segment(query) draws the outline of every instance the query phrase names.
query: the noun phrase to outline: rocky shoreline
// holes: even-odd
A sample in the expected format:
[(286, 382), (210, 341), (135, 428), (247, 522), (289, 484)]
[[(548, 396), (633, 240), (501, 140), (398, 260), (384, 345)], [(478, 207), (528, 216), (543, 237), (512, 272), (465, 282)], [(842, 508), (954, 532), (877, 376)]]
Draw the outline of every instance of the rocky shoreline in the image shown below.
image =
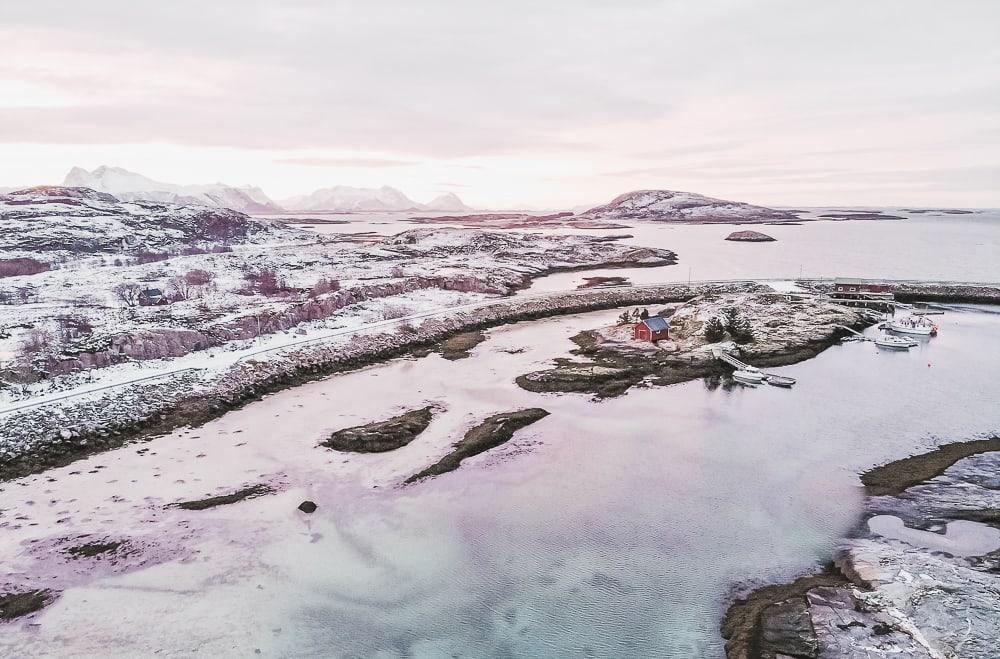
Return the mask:
[[(683, 303), (699, 295), (745, 292), (761, 285), (745, 282), (723, 284), (670, 284), (640, 288), (592, 289), (528, 298), (504, 298), (473, 311), (464, 311), (445, 318), (431, 318), (410, 331), (356, 336), (348, 343), (309, 346), (288, 351), (275, 358), (243, 361), (224, 373), (207, 379), (196, 371), (179, 372), (162, 379), (64, 403), (0, 415), (0, 480), (8, 480), (72, 462), (80, 457), (111, 449), (134, 439), (150, 438), (182, 426), (202, 424), (268, 393), (396, 357), (422, 353), (459, 334), (515, 322), (636, 305)], [(1000, 301), (1000, 287), (986, 285), (898, 284), (915, 299), (939, 296), (946, 301)], [(831, 344), (833, 336), (821, 342), (781, 356), (756, 354), (756, 365), (773, 367), (809, 358)], [(701, 365), (681, 379), (711, 374), (716, 366)], [(685, 364), (672, 364), (675, 373), (683, 372)], [(669, 378), (661, 376), (660, 383), (670, 383)]]
[(78, 458), (114, 448), (128, 441), (153, 437), (178, 427), (199, 425), (271, 392), (429, 348), (457, 334), (516, 322), (634, 305), (681, 302), (708, 291), (743, 290), (745, 283), (719, 286), (675, 284), (639, 289), (598, 289), (523, 299), (506, 298), (472, 311), (463, 311), (447, 317), (429, 319), (410, 331), (360, 335), (346, 343), (309, 346), (291, 350), (269, 360), (247, 360), (208, 382), (196, 372), (179, 373), (168, 379), (103, 394), (93, 399), (25, 410), (0, 416), (0, 436), (8, 442), (0, 451), (0, 480), (7, 480), (69, 463)]
[(803, 577), (789, 584), (766, 586), (732, 603), (721, 626), (729, 659), (796, 657), (821, 658), (854, 657), (905, 657), (995, 659), (1000, 643), (1000, 507), (1000, 437), (945, 445), (929, 452), (873, 468), (860, 477), (867, 493), (860, 522), (835, 552), (834, 563), (821, 574)]

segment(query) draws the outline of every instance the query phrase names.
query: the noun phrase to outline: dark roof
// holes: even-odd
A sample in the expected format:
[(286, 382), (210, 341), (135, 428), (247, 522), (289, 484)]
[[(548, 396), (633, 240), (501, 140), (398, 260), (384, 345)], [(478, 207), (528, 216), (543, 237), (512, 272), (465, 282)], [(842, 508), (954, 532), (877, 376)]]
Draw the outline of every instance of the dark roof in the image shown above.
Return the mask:
[(162, 290), (158, 288), (149, 288), (144, 291), (143, 294), (148, 297), (163, 296)]
[(653, 316), (641, 322), (644, 324), (652, 331), (666, 331), (668, 328), (668, 323), (666, 319), (660, 316)]

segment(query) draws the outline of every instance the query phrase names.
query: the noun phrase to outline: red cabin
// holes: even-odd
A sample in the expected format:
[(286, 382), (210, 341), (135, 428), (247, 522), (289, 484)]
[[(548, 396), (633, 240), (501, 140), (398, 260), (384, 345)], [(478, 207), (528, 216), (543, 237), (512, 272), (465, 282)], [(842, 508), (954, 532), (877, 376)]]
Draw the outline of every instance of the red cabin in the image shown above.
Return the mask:
[(886, 293), (890, 291), (890, 287), (886, 284), (882, 283), (874, 283), (859, 279), (848, 279), (842, 278), (835, 281), (834, 290), (839, 293)]
[(668, 338), (668, 324), (667, 319), (659, 316), (654, 316), (637, 323), (634, 327), (634, 332), (633, 336), (635, 340), (640, 340), (654, 342)]

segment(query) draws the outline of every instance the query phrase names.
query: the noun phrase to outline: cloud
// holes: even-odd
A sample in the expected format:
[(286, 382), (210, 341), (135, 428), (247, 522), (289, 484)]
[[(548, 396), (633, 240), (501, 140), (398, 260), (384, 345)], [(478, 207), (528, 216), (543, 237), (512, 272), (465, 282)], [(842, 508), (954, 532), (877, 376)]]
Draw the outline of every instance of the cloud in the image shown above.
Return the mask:
[[(103, 160), (130, 145), (165, 145), (220, 154), (259, 151), (261, 177), (285, 168), (304, 181), (308, 174), (284, 166), (314, 167), (315, 180), (340, 167), (344, 179), (365, 180), (390, 166), (401, 178), (431, 162), (419, 185), (455, 176), (495, 199), (505, 194), (545, 206), (578, 194), (613, 196), (613, 187), (634, 188), (645, 179), (680, 176), (692, 186), (731, 180), (753, 185), (827, 175), (846, 196), (867, 186), (861, 171), (942, 171), (963, 162), (986, 166), (1000, 165), (1000, 48), (994, 34), (1000, 19), (1000, 2), (942, 3), (936, 0), (846, 0), (834, 3), (643, 0), (615, 3), (598, 0), (510, 0), (504, 3), (386, 0), (363, 4), (346, 0), (177, 0), (167, 3), (102, 0), (86, 3), (0, 1), (0, 150), (17, 144), (18, 153), (77, 153), (85, 145)], [(12, 157), (0, 158), (0, 178), (21, 176)], [(230, 166), (242, 179), (253, 174), (235, 154)], [(216, 171), (209, 180), (233, 178), (229, 171)], [(50, 167), (63, 171), (74, 162), (57, 162)], [(352, 153), (354, 157), (324, 157), (323, 153)], [(465, 165), (463, 174), (441, 171)], [(795, 204), (793, 187), (784, 191)]]
[(413, 165), (415, 161), (376, 158), (365, 158), (361, 157), (351, 158), (298, 157), (276, 159), (275, 163), (316, 167), (395, 167)]

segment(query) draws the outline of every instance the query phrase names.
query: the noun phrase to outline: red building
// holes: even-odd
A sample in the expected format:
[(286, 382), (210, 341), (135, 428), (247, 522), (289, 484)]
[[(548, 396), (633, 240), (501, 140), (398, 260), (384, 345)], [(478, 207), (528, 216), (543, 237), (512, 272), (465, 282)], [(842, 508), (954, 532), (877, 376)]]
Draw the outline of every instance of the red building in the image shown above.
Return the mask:
[(668, 324), (667, 319), (659, 316), (654, 316), (637, 323), (634, 327), (634, 332), (633, 336), (635, 340), (640, 340), (654, 342), (668, 338)]
[(886, 284), (868, 282), (860, 279), (846, 279), (842, 278), (835, 281), (834, 290), (839, 293), (886, 293), (890, 292), (890, 287)]

